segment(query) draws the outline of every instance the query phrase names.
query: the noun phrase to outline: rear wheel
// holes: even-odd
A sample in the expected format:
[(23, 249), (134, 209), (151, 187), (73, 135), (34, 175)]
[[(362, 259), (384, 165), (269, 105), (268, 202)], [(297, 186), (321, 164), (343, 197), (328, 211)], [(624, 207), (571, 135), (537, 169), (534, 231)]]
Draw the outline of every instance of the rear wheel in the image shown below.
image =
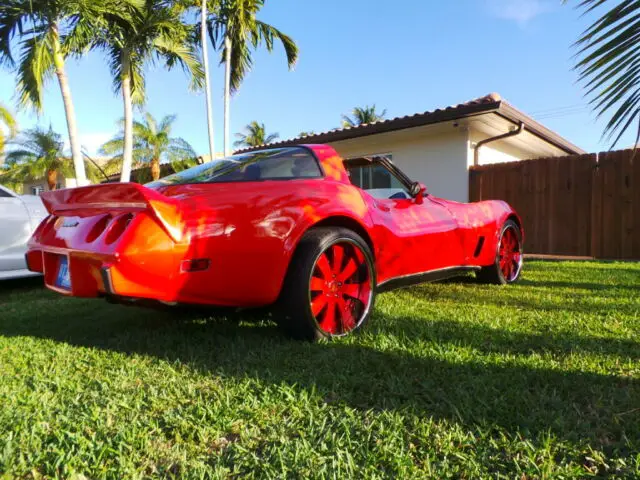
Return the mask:
[(512, 220), (507, 220), (502, 227), (498, 243), (495, 260), (493, 265), (482, 268), (476, 278), (485, 283), (502, 284), (502, 285), (516, 282), (519, 278), (521, 273), (523, 263), (522, 234), (517, 224)]
[(291, 262), (280, 300), (282, 326), (295, 338), (310, 340), (343, 336), (351, 333), (364, 325), (369, 318), (375, 296), (375, 270), (371, 252), (365, 241), (353, 231), (343, 228), (323, 227), (311, 230), (303, 237)]

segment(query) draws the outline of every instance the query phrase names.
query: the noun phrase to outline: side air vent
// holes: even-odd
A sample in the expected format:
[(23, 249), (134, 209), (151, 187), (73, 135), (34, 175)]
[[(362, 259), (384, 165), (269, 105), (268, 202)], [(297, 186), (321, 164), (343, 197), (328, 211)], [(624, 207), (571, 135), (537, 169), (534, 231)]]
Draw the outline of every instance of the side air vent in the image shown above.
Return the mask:
[(476, 246), (474, 254), (474, 257), (478, 257), (480, 254), (481, 253), (485, 238), (484, 236), (480, 236), (478, 240), (477, 246)]

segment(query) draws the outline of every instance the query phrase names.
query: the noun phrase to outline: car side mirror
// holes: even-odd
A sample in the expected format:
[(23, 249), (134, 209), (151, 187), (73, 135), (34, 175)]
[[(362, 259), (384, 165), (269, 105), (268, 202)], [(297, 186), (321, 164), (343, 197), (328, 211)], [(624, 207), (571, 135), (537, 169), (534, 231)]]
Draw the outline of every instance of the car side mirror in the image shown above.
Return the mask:
[(423, 199), (427, 192), (427, 188), (423, 183), (419, 182), (415, 182), (411, 185), (410, 192), (412, 196), (418, 204), (422, 203)]

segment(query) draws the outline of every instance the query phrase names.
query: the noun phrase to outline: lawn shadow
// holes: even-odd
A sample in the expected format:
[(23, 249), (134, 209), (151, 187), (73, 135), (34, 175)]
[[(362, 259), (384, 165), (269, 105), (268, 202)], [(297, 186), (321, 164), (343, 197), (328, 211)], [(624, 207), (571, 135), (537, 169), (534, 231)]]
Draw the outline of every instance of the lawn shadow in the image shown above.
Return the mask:
[[(640, 383), (637, 379), (561, 370), (552, 367), (536, 369), (518, 364), (517, 359), (500, 363), (483, 363), (481, 358), (471, 361), (450, 362), (431, 356), (415, 356), (406, 351), (375, 349), (357, 342), (350, 344), (341, 341), (313, 344), (289, 340), (271, 323), (250, 324), (229, 322), (229, 318), (215, 317), (205, 321), (181, 317), (177, 319), (168, 313), (79, 301), (89, 305), (93, 313), (64, 318), (56, 311), (41, 312), (29, 318), (10, 317), (0, 321), (0, 335), (45, 338), (74, 345), (130, 354), (148, 355), (174, 362), (179, 361), (205, 373), (240, 378), (255, 378), (264, 383), (276, 385), (283, 383), (315, 391), (329, 404), (345, 404), (359, 410), (409, 410), (423, 416), (450, 420), (471, 428), (475, 425), (498, 426), (530, 437), (551, 432), (559, 438), (573, 441), (588, 440), (594, 448), (624, 449), (637, 444), (637, 433), (640, 429), (640, 416), (636, 410), (640, 396)], [(526, 353), (525, 343), (541, 339), (523, 336), (501, 341), (498, 333), (464, 326), (447, 327), (442, 324), (436, 329), (433, 339), (444, 344), (466, 342), (481, 347), (481, 336), (489, 336), (491, 348), (506, 348), (509, 352)], [(406, 331), (409, 339), (413, 320), (393, 317), (397, 331)], [(564, 341), (551, 340), (552, 349), (564, 345)]]
[(32, 276), (14, 279), (0, 280), (0, 297), (1, 297), (38, 289), (44, 289), (44, 277), (40, 275)]

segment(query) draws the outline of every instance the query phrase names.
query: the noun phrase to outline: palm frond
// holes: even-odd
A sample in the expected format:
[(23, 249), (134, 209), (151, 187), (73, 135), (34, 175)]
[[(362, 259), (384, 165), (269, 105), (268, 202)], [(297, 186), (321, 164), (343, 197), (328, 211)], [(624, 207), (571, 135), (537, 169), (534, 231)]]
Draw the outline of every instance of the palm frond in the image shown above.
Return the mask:
[(24, 11), (24, 2), (7, 1), (0, 4), (0, 66), (14, 67), (15, 61), (11, 47), (15, 34), (23, 35), (25, 18)]
[(0, 122), (4, 124), (7, 128), (9, 133), (7, 138), (12, 138), (16, 136), (18, 131), (17, 122), (11, 112), (8, 108), (1, 104), (0, 105)]
[(52, 49), (52, 36), (50, 32), (46, 32), (41, 35), (26, 39), (21, 42), (23, 53), (17, 71), (18, 86), (17, 87), (20, 103), (34, 108), (39, 112), (42, 108), (42, 95), (46, 81), (53, 75), (54, 67)]
[[(577, 55), (579, 59), (575, 67), (579, 74), (579, 80), (586, 86), (586, 94), (592, 107), (599, 117), (609, 115), (603, 135), (613, 142), (610, 148), (614, 148), (624, 134), (635, 120), (639, 121), (637, 137), (640, 137), (640, 2), (636, 0), (622, 0), (601, 15), (590, 27), (585, 30), (575, 44), (579, 49)], [(577, 6), (588, 14), (605, 5), (606, 0), (582, 0)]]
[(273, 51), (276, 40), (282, 44), (286, 54), (289, 68), (294, 66), (298, 57), (298, 48), (293, 39), (276, 28), (256, 19), (256, 15), (264, 4), (264, 0), (222, 0), (220, 6), (211, 13), (207, 22), (207, 28), (210, 39), (215, 49), (220, 51), (220, 64), (225, 63), (227, 46), (225, 44), (225, 39), (229, 40), (231, 47), (230, 58), (231, 62), (231, 89), (234, 94), (252, 67), (253, 63), (251, 50), (257, 48), (263, 44), (269, 52)]
[(260, 37), (265, 43), (267, 50), (271, 52), (273, 50), (274, 38), (280, 41), (285, 51), (287, 58), (287, 62), (290, 69), (294, 67), (297, 61), (299, 52), (298, 46), (293, 39), (276, 28), (256, 19), (256, 24)]

